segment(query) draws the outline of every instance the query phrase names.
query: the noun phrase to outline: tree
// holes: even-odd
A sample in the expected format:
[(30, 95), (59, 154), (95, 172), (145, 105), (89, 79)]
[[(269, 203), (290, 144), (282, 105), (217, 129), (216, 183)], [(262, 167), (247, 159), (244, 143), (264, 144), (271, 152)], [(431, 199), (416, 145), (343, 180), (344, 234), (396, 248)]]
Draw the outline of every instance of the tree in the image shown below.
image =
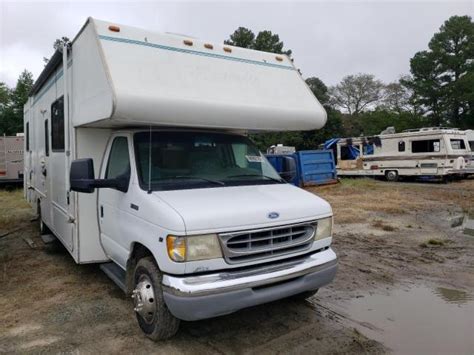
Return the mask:
[(338, 108), (348, 112), (350, 116), (355, 116), (377, 103), (382, 97), (384, 85), (380, 81), (375, 79), (373, 75), (367, 74), (358, 74), (345, 76), (339, 85), (330, 88), (329, 92), (331, 98), (330, 103)]
[(13, 135), (23, 131), (23, 108), (28, 98), (29, 93), (33, 85), (33, 77), (31, 72), (24, 70), (20, 75), (17, 81), (16, 87), (12, 90), (7, 88), (4, 84), (0, 86), (0, 135), (6, 134), (7, 135)]
[(306, 83), (311, 90), (315, 96), (323, 106), (327, 106), (329, 103), (329, 97), (328, 90), (327, 86), (323, 83), (323, 81), (316, 77), (310, 77), (305, 80)]
[(400, 82), (394, 82), (386, 85), (383, 90), (383, 94), (382, 103), (380, 107), (392, 112), (395, 112), (401, 114), (402, 112), (411, 111), (411, 103), (410, 105), (411, 95), (412, 95), (408, 88)]
[[(69, 38), (65, 36), (64, 36), (60, 38), (59, 38), (54, 41), (53, 46), (55, 52), (58, 51), (62, 52), (63, 47), (65, 44), (70, 45), (71, 42)], [(43, 57), (43, 61), (45, 65), (45, 67), (48, 63), (50, 59), (51, 58)]]
[(246, 48), (269, 52), (281, 54), (285, 54), (290, 56), (292, 52), (291, 50), (283, 51), (284, 44), (279, 38), (279, 34), (274, 34), (270, 31), (266, 30), (259, 32), (257, 36), (249, 29), (243, 27), (239, 27), (234, 33), (230, 35), (230, 39), (224, 41), (225, 44)]
[(226, 44), (244, 48), (252, 48), (253, 45), (255, 40), (255, 34), (250, 30), (244, 27), (239, 27), (238, 29), (234, 31), (234, 33), (230, 35), (230, 39), (223, 42)]
[(410, 69), (412, 76), (406, 83), (414, 91), (415, 99), (423, 109), (423, 113), (430, 118), (431, 123), (435, 125), (451, 125), (463, 128), (474, 123), (474, 24), (470, 16), (452, 16), (440, 27), (440, 31), (433, 36), (428, 45), (429, 50), (418, 52), (410, 61)]

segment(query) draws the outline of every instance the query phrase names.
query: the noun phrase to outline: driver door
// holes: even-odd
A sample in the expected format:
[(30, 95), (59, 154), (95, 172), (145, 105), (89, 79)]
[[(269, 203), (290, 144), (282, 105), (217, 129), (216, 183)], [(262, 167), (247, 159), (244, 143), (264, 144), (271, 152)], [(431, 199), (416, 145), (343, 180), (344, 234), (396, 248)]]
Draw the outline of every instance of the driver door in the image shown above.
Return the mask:
[[(125, 193), (114, 188), (104, 188), (99, 190), (98, 209), (100, 233), (102, 244), (107, 255), (118, 264), (125, 267), (128, 256), (128, 251), (129, 247), (123, 234), (123, 224), (127, 219), (127, 206), (130, 204), (128, 190)], [(102, 168), (101, 174), (101, 178), (108, 179), (114, 179), (118, 178), (125, 179), (129, 187), (131, 174), (130, 163), (130, 150), (128, 137), (124, 136), (115, 136), (112, 140), (108, 147), (107, 162)]]

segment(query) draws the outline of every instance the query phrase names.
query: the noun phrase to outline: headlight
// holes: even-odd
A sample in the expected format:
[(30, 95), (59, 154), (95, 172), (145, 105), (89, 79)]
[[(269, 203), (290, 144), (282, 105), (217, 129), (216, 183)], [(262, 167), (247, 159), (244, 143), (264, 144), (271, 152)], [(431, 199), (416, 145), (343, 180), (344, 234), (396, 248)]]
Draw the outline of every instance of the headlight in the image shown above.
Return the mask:
[(171, 235), (167, 237), (167, 249), (169, 257), (174, 261), (179, 262), (212, 259), (222, 257), (220, 245), (216, 234), (209, 234), (205, 235), (200, 235), (183, 237), (171, 236)]
[(328, 218), (319, 219), (317, 222), (315, 237), (315, 240), (320, 240), (326, 238), (331, 237), (332, 233), (333, 217), (326, 217)]

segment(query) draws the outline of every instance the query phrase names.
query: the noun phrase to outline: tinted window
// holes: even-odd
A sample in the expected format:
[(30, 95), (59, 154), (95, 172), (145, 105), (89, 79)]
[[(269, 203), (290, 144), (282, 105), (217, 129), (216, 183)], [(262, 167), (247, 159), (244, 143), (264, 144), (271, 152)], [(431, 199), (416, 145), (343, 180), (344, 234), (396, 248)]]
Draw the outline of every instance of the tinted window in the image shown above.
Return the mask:
[(144, 189), (168, 190), (190, 188), (200, 188), (243, 185), (275, 183), (280, 182), (280, 178), (273, 168), (252, 142), (245, 137), (238, 135), (198, 132), (141, 132), (136, 134), (134, 138), (136, 163), (140, 184)]
[(405, 143), (404, 141), (400, 141), (398, 144), (398, 151), (400, 152), (404, 152), (405, 150)]
[(469, 141), (469, 145), (472, 152), (473, 151), (474, 153), (474, 141)]
[(450, 139), (450, 141), (452, 149), (457, 150), (462, 150), (466, 149), (465, 143), (463, 139)]
[(440, 151), (440, 140), (438, 139), (436, 140), (422, 140), (412, 141), (411, 144), (412, 152), (415, 153), (438, 152)]
[(44, 128), (45, 138), (44, 136), (45, 142), (45, 155), (48, 156), (49, 156), (49, 135), (48, 120), (45, 120), (44, 124)]
[(52, 104), (51, 109), (51, 119), (52, 141), (52, 152), (63, 152), (65, 147), (64, 133), (64, 101), (62, 96)]
[(118, 137), (114, 139), (111, 149), (108, 162), (105, 178), (112, 179), (122, 177), (128, 179), (130, 178), (130, 162), (129, 157), (128, 142), (126, 137)]

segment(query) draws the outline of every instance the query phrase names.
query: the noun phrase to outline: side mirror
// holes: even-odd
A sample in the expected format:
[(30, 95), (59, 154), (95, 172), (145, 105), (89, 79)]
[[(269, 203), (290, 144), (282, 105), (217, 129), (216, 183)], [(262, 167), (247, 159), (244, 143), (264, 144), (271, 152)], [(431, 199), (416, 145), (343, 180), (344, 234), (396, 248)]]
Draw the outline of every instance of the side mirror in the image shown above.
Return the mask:
[(70, 170), (70, 187), (72, 191), (87, 193), (93, 193), (96, 188), (114, 188), (125, 193), (128, 189), (129, 178), (127, 176), (123, 176), (113, 179), (94, 179), (94, 172), (93, 161), (90, 157), (86, 159), (79, 159), (72, 162)]
[(80, 159), (76, 160), (71, 163), (70, 174), (70, 187), (72, 191), (88, 193), (94, 192), (94, 173), (93, 160), (89, 158), (87, 159)]
[(294, 178), (296, 178), (297, 174), (296, 161), (294, 157), (290, 156), (283, 156), (282, 159), (282, 166), (283, 170), (280, 174), (281, 177), (286, 181), (290, 183), (291, 183)]

